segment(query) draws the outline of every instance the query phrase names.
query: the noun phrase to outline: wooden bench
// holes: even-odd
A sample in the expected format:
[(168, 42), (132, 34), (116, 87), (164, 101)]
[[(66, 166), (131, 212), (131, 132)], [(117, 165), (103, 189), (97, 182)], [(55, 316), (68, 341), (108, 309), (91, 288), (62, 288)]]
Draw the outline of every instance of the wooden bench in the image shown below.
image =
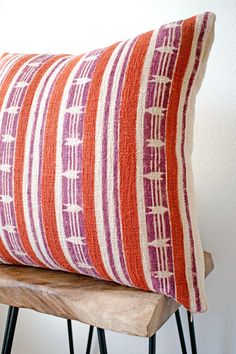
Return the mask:
[[(149, 353), (154, 353), (155, 347), (154, 341), (157, 330), (178, 310), (179, 304), (170, 298), (150, 292), (147, 292), (92, 278), (86, 276), (62, 272), (29, 267), (4, 265), (0, 265), (0, 303), (8, 305), (14, 308), (25, 308), (32, 309), (39, 312), (82, 322), (95, 327), (132, 335), (152, 338), (149, 345)], [(213, 270), (213, 261), (210, 253), (205, 252), (205, 270), (206, 276)], [(106, 353), (106, 349), (104, 333), (102, 330), (99, 334), (99, 341), (101, 353)], [(181, 342), (181, 333), (182, 328), (178, 311), (177, 313), (177, 321)], [(183, 353), (184, 352), (183, 343), (181, 343)]]

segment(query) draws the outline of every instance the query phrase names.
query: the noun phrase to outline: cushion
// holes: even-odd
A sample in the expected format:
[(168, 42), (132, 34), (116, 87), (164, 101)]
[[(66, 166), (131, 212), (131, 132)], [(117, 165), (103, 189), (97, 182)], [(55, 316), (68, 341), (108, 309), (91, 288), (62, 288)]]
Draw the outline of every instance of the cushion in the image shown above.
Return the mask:
[(94, 50), (83, 55), (21, 54), (4, 54), (0, 61), (0, 261), (4, 263), (42, 267), (78, 273), (170, 296), (192, 312), (204, 312), (206, 308), (203, 253), (196, 218), (191, 165), (191, 158), (195, 97), (201, 83), (213, 37), (215, 16), (211, 13), (204, 13), (186, 20), (174, 22), (126, 41), (116, 43), (106, 48)]

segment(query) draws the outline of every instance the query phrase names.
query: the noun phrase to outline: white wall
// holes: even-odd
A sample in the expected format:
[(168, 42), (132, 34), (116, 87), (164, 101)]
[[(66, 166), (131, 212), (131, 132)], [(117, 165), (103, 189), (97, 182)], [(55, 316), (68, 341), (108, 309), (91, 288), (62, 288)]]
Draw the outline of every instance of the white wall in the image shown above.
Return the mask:
[[(110, 44), (114, 41), (127, 38), (170, 21), (188, 17), (207, 10), (215, 12), (217, 16), (215, 42), (210, 57), (205, 79), (197, 100), (193, 159), (201, 235), (205, 248), (213, 253), (215, 264), (214, 272), (207, 281), (207, 290), (210, 310), (205, 314), (199, 315), (195, 318), (199, 354), (236, 354), (236, 308), (235, 304), (236, 280), (236, 162), (236, 0), (230, 0), (117, 0), (82, 0), (43, 0), (39, 1), (29, 0), (0, 0), (0, 51), (19, 52), (55, 52), (78, 53)], [(54, 354), (67, 353), (66, 325), (66, 321), (23, 309), (20, 313), (14, 346), (13, 354)], [(107, 332), (109, 351), (112, 354), (146, 353), (147, 340)], [(157, 352), (165, 354), (180, 353), (174, 320), (172, 318), (157, 334)], [(84, 352), (87, 330), (87, 326), (76, 323), (75, 328), (77, 353)], [(0, 338), (3, 334), (3, 329), (7, 307), (0, 305)], [(93, 347), (93, 354), (98, 353), (96, 343)]]

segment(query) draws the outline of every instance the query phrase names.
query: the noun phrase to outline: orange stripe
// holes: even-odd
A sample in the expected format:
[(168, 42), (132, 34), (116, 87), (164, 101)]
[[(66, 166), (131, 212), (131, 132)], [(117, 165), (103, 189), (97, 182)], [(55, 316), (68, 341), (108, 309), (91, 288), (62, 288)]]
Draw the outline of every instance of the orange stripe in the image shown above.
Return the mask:
[(0, 57), (0, 69), (2, 69), (2, 68), (5, 64), (7, 62), (11, 59), (13, 59), (11, 58), (15, 56), (11, 55), (8, 59), (7, 56), (9, 53), (5, 53), (1, 56)]
[(174, 257), (174, 273), (176, 281), (176, 294), (177, 300), (187, 308), (189, 308), (189, 302), (190, 302), (186, 277), (185, 266), (184, 238), (183, 229), (178, 201), (179, 197), (178, 190), (178, 164), (176, 154), (176, 139), (178, 119), (178, 110), (182, 85), (185, 73), (188, 65), (194, 33), (195, 25), (195, 17), (182, 22), (182, 37), (177, 61), (174, 72), (167, 115), (166, 138), (167, 173), (167, 183), (169, 204), (172, 232), (172, 241)]
[(44, 228), (50, 250), (53, 257), (59, 265), (70, 271), (76, 271), (70, 265), (65, 257), (59, 241), (59, 237), (57, 229), (56, 213), (55, 208), (55, 179), (56, 157), (57, 134), (58, 118), (61, 103), (66, 82), (73, 69), (80, 60), (82, 56), (77, 56), (66, 66), (58, 77), (53, 90), (49, 103), (44, 136), (43, 164), (42, 181), (42, 209)]
[(0, 238), (0, 254), (5, 260), (6, 261), (12, 264), (16, 264), (19, 265), (22, 264), (18, 261), (13, 257), (12, 257), (5, 247), (5, 246)]
[(6, 57), (11, 53), (6, 53), (8, 52), (4, 53), (0, 56), (0, 70), (4, 64), (9, 60), (13, 58), (15, 55), (11, 54), (9, 58)]
[(11, 53), (6, 52), (2, 54), (0, 58), (0, 60), (4, 58), (6, 56), (10, 54)]
[(118, 43), (116, 43), (105, 50), (101, 56), (96, 66), (90, 88), (85, 112), (83, 134), (83, 159), (82, 182), (83, 205), (84, 213), (84, 219), (86, 235), (86, 239), (90, 256), (93, 264), (98, 274), (104, 279), (111, 280), (110, 276), (108, 275), (104, 266), (98, 242), (95, 213), (94, 190), (94, 179), (95, 157), (95, 143), (96, 119), (98, 103), (103, 74), (105, 70), (108, 61)]
[(145, 279), (142, 263), (142, 257), (140, 248), (139, 225), (137, 206), (136, 165), (136, 121), (140, 82), (145, 58), (151, 36), (153, 32), (149, 32), (139, 36), (134, 48), (129, 63), (126, 74), (125, 82), (122, 95), (122, 99), (120, 115), (120, 135), (119, 150), (120, 172), (120, 202), (123, 237), (124, 248), (127, 268), (131, 279), (135, 286), (144, 289), (148, 289)]
[(18, 231), (24, 247), (27, 253), (31, 258), (34, 263), (41, 266), (45, 266), (37, 257), (34, 252), (28, 238), (27, 231), (25, 223), (23, 207), (22, 182), (24, 163), (25, 141), (26, 134), (27, 130), (27, 126), (32, 103), (35, 93), (44, 73), (48, 70), (51, 65), (62, 56), (55, 56), (47, 61), (37, 72), (28, 87), (22, 106), (18, 120), (16, 143), (14, 163), (14, 200), (15, 210), (17, 222)]
[(6, 93), (13, 79), (16, 74), (25, 63), (35, 55), (25, 55), (25, 56), (17, 61), (12, 67), (9, 71), (3, 82), (1, 86), (0, 103), (0, 109), (1, 109)]

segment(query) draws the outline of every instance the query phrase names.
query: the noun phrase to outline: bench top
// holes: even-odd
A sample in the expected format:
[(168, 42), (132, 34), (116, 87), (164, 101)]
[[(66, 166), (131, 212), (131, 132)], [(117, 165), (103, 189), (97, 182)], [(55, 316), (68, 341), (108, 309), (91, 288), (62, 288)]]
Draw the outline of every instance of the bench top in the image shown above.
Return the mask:
[[(180, 306), (173, 300), (165, 296), (119, 285), (115, 283), (104, 281), (81, 275), (30, 267), (6, 265), (0, 265), (0, 303), (13, 306), (32, 309), (39, 312), (80, 321), (87, 324), (122, 333), (147, 337), (152, 336), (168, 319), (177, 309)], [(206, 276), (213, 270), (213, 261), (210, 253), (204, 251), (205, 261), (205, 270)]]

